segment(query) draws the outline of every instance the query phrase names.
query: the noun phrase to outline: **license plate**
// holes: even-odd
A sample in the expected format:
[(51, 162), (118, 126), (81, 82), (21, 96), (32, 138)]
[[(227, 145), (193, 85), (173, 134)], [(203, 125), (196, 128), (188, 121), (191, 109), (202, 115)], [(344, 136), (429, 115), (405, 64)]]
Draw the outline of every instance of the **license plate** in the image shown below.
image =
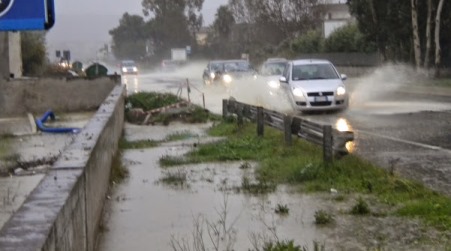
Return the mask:
[(314, 100), (316, 102), (323, 102), (327, 101), (327, 96), (316, 96)]

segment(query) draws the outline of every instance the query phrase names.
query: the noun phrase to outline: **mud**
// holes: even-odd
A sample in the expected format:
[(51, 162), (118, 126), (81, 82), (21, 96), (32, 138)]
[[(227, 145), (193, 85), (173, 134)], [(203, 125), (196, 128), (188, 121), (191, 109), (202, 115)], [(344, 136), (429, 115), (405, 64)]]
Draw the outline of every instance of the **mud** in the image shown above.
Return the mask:
[[(258, 168), (256, 163), (251, 163), (250, 169), (241, 169), (242, 162), (218, 163), (210, 163), (183, 166), (166, 169), (160, 167), (158, 163), (159, 158), (166, 155), (178, 156), (194, 148), (193, 139), (187, 141), (171, 142), (156, 148), (140, 150), (127, 150), (123, 156), (123, 163), (129, 168), (130, 176), (126, 182), (115, 187), (108, 204), (103, 235), (97, 250), (185, 250), (189, 249), (175, 249), (172, 245), (185, 245), (194, 250), (200, 250), (193, 247), (194, 243), (204, 243), (208, 250), (214, 250), (213, 245), (220, 245), (220, 250), (251, 250), (261, 246), (265, 241), (286, 240), (294, 240), (297, 245), (305, 246), (312, 251), (314, 240), (329, 250), (372, 250), (378, 248), (386, 250), (443, 250), (449, 243), (449, 235), (441, 234), (417, 221), (389, 216), (355, 216), (348, 214), (356, 198), (346, 196), (346, 200), (340, 201), (334, 199), (341, 193), (307, 194), (297, 193), (295, 187), (279, 186), (276, 192), (258, 196), (238, 191), (244, 176), (253, 179), (253, 171)], [(203, 141), (206, 136), (199, 128), (207, 129), (209, 125), (198, 127), (186, 126), (182, 124), (170, 126), (171, 131), (162, 126), (143, 127), (126, 124), (126, 136), (129, 140), (141, 138), (158, 140), (175, 131), (190, 131), (197, 142)], [(331, 213), (335, 218), (335, 224), (323, 226), (316, 226), (314, 214), (320, 209)], [(161, 180), (169, 175), (180, 175), (187, 178), (182, 184), (168, 184)], [(375, 202), (371, 202), (371, 209), (379, 215), (387, 215), (391, 210)], [(277, 205), (286, 205), (289, 209), (289, 214), (285, 216), (274, 213)], [(221, 241), (217, 242), (207, 234), (216, 230), (220, 233)]]

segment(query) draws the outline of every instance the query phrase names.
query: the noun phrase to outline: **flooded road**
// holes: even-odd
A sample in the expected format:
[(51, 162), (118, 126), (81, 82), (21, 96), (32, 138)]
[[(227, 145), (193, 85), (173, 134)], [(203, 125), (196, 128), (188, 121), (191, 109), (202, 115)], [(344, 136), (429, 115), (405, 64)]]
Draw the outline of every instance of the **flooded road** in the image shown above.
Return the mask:
[[(212, 247), (220, 244), (220, 250), (253, 250), (267, 240), (294, 240), (297, 245), (305, 246), (312, 250), (314, 240), (324, 245), (326, 249), (351, 250), (366, 250), (382, 246), (388, 250), (442, 250), (447, 245), (439, 234), (433, 231), (424, 231), (425, 227), (418, 222), (389, 217), (376, 218), (372, 217), (356, 218), (345, 213), (349, 208), (350, 201), (340, 202), (334, 200), (334, 193), (308, 196), (290, 192), (290, 187), (279, 187), (277, 192), (261, 197), (238, 192), (233, 188), (240, 187), (244, 175), (252, 178), (252, 169), (240, 169), (242, 163), (206, 164), (165, 169), (158, 166), (158, 158), (167, 155), (180, 155), (192, 148), (195, 142), (200, 142), (205, 135), (202, 128), (184, 125), (165, 127), (142, 127), (127, 124), (125, 134), (128, 140), (149, 139), (160, 140), (171, 134), (188, 130), (196, 136), (185, 142), (173, 142), (156, 148), (141, 150), (126, 150), (122, 160), (130, 171), (130, 178), (115, 188), (109, 202), (104, 232), (97, 250), (200, 250), (194, 246), (205, 245), (207, 250), (217, 250)], [(351, 129), (355, 132), (354, 153), (388, 168), (392, 166), (401, 174), (421, 181), (431, 188), (451, 195), (451, 155), (450, 151), (451, 105), (448, 98), (423, 94), (394, 92), (400, 87), (385, 88), (387, 93), (362, 87), (359, 79), (353, 83), (353, 94), (361, 93), (345, 112), (302, 115), (312, 120), (331, 124), (338, 128)], [(201, 106), (205, 99), (206, 108), (218, 114), (222, 114), (222, 99), (227, 98), (231, 95), (221, 87), (203, 87), (198, 76), (183, 72), (175, 74), (149, 74), (124, 78), (129, 93), (141, 91), (152, 91), (178, 93), (182, 90), (182, 97), (187, 98), (186, 80), (187, 76), (191, 86), (190, 100)], [(314, 224), (314, 213), (321, 209), (326, 209), (338, 216), (333, 227), (319, 227)], [(168, 184), (162, 180), (175, 175), (187, 178), (182, 186)], [(277, 205), (287, 205), (290, 214), (283, 216), (274, 213)], [(248, 103), (259, 102), (259, 97), (251, 97)], [(216, 231), (220, 237), (218, 241), (212, 233)]]

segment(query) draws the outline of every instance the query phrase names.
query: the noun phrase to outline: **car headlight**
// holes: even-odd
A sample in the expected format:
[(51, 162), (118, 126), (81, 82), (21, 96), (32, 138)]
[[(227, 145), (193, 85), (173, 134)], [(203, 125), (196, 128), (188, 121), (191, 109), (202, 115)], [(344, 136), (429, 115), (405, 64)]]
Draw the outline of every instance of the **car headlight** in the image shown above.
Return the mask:
[(341, 96), (346, 94), (346, 90), (345, 87), (341, 86), (340, 85), (337, 89), (336, 94), (337, 92), (337, 96)]
[(223, 81), (226, 83), (231, 83), (232, 81), (232, 77), (229, 75), (227, 74), (223, 76)]
[(216, 77), (215, 73), (211, 72), (213, 73), (210, 73), (210, 78), (213, 79)]
[(127, 68), (125, 67), (123, 67), (122, 70), (123, 72), (127, 72)]
[(269, 87), (276, 89), (278, 89), (280, 86), (280, 82), (272, 80), (268, 82)]
[(133, 67), (133, 71), (136, 72), (138, 71), (138, 68), (137, 67)]
[(302, 89), (298, 88), (294, 88), (292, 91), (294, 96), (299, 97), (304, 97), (304, 93), (303, 93)]

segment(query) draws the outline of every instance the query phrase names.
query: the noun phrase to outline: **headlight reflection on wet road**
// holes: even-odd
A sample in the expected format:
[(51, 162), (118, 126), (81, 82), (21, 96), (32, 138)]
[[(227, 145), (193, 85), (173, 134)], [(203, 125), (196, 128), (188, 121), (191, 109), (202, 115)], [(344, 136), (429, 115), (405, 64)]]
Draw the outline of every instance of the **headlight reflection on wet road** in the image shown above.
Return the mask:
[(123, 78), (123, 83), (126, 87), (127, 93), (138, 93), (139, 91), (139, 82), (138, 77), (135, 76), (131, 77), (126, 76), (122, 76)]
[[(346, 132), (347, 131), (351, 132), (353, 131), (352, 127), (349, 122), (349, 121), (344, 118), (340, 118), (336, 121), (335, 126), (335, 127), (338, 131), (342, 132)], [(353, 141), (348, 141), (346, 144), (346, 148), (350, 154), (351, 153), (354, 152), (355, 148), (355, 142)]]

